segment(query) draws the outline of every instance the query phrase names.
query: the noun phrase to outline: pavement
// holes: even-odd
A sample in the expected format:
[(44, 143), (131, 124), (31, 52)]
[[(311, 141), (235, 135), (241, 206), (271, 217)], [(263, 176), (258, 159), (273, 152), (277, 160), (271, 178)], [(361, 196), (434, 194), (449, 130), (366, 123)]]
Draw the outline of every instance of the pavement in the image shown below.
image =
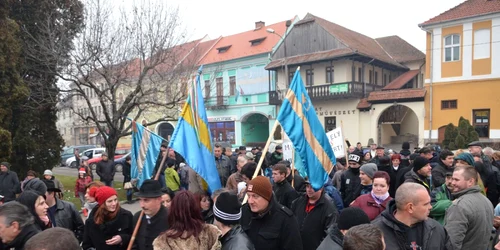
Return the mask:
[[(71, 176), (78, 176), (78, 170), (77, 168), (61, 167), (54, 167), (52, 170), (53, 173), (58, 175)], [(123, 180), (124, 178), (122, 173), (120, 172), (116, 172), (115, 176), (114, 181), (123, 182)], [(96, 170), (93, 170), (94, 176), (96, 178), (100, 178), (96, 175), (95, 171)]]

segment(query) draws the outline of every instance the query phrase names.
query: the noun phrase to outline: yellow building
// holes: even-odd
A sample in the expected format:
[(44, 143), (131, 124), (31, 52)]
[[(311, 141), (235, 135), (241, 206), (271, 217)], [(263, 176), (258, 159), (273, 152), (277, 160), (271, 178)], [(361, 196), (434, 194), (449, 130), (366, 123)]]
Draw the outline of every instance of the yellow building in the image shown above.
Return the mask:
[(481, 141), (488, 142), (500, 142), (500, 1), (494, 0), (467, 0), (461, 4), (419, 25), (427, 34), (426, 66), (425, 85), (426, 90), (424, 130), (426, 141), (442, 141), (444, 137), (444, 127), (450, 123), (457, 125), (460, 115), (469, 120), (479, 134)]

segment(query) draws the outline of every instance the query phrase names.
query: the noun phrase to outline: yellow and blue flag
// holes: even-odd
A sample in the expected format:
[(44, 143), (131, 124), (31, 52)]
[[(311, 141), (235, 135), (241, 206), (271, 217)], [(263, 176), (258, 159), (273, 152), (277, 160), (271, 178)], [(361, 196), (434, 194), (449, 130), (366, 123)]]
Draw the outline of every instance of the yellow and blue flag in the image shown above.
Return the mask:
[(139, 123), (132, 121), (132, 136), (131, 159), (131, 179), (138, 179), (137, 186), (140, 187), (145, 180), (150, 179), (153, 174), (157, 158), (159, 154), (163, 138), (147, 129)]
[(336, 159), (324, 129), (319, 120), (306, 89), (301, 78), (299, 70), (297, 70), (284, 100), (277, 118), (293, 145), (302, 162), (305, 171), (314, 190), (319, 190), (325, 183), (331, 170), (336, 162)]
[(216, 166), (212, 143), (211, 135), (208, 126), (208, 121), (204, 104), (200, 83), (200, 78), (202, 67), (200, 67), (194, 86), (191, 87), (186, 101), (183, 108), (178, 123), (170, 140), (169, 147), (184, 157), (186, 164), (196, 172), (207, 182), (210, 193), (221, 188), (221, 184)]

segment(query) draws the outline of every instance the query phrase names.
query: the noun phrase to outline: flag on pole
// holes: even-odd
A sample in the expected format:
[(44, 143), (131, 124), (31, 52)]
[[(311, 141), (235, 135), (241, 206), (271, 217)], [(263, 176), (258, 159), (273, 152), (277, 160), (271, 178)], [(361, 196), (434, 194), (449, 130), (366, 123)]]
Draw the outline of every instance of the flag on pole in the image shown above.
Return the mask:
[(138, 179), (137, 187), (140, 187), (145, 180), (150, 179), (153, 174), (157, 158), (159, 154), (163, 138), (147, 129), (143, 126), (135, 121), (132, 121), (132, 137), (131, 160), (131, 179)]
[(240, 88), (240, 90), (235, 90), (237, 91), (235, 99), (235, 103), (236, 101), (237, 103), (239, 96), (244, 94), (243, 89), (242, 90), (241, 86), (239, 86)]
[(208, 121), (204, 104), (200, 83), (200, 76), (202, 71), (202, 67), (200, 67), (196, 81), (191, 87), (186, 101), (183, 108), (177, 125), (169, 143), (169, 147), (183, 156), (186, 161), (187, 165), (200, 175), (207, 183), (210, 193), (221, 188), (221, 184), (215, 162), (215, 157), (213, 153), (212, 139), (208, 127)]
[(277, 119), (290, 139), (298, 155), (299, 155), (310, 182), (314, 190), (319, 190), (327, 180), (328, 174), (336, 163), (336, 159), (325, 132), (317, 116), (300, 75), (300, 71), (297, 70), (292, 81), (289, 89), (283, 102)]

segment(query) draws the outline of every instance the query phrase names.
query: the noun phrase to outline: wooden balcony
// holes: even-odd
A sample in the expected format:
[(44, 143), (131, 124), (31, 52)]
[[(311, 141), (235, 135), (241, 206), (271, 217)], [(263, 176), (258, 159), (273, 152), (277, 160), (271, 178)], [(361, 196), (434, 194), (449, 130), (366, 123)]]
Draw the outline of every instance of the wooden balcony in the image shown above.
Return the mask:
[[(312, 101), (322, 101), (343, 99), (358, 98), (362, 98), (368, 96), (369, 92), (381, 90), (383, 86), (372, 84), (357, 82), (348, 82), (346, 83), (341, 83), (318, 85), (310, 86), (306, 86), (308, 94)], [(269, 91), (269, 104), (274, 105), (280, 105), (282, 101), (286, 94), (286, 90), (279, 91)]]
[(229, 96), (214, 96), (216, 97), (212, 97), (204, 98), (205, 105), (206, 109), (216, 110), (217, 109), (227, 109), (229, 104)]

